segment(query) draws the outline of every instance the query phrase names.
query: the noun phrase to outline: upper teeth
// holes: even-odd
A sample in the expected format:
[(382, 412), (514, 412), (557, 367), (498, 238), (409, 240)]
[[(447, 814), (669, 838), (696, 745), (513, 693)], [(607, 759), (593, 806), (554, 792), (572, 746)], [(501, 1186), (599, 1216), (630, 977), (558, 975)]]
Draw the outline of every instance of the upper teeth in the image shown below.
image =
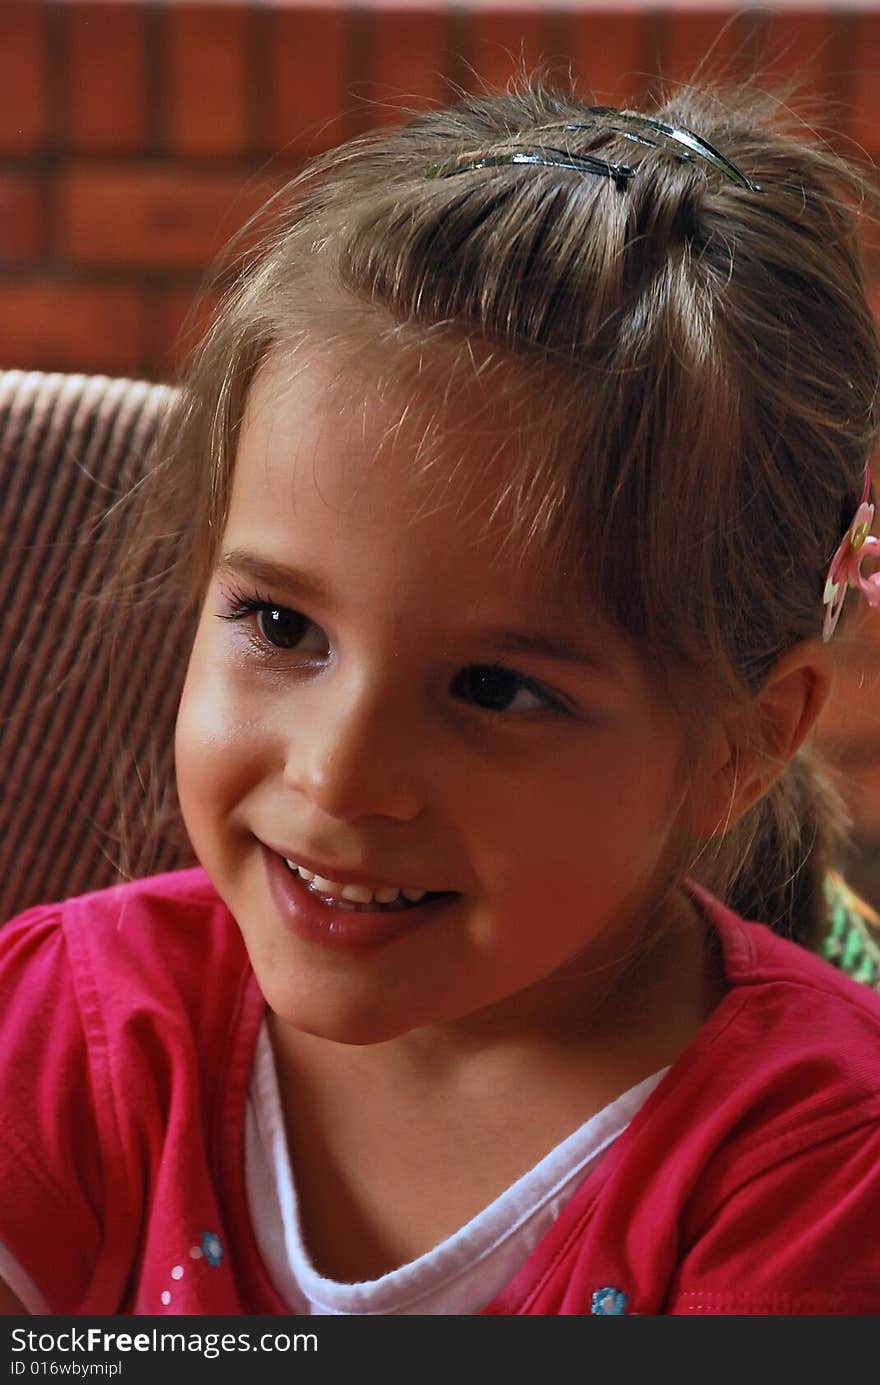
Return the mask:
[(320, 876), (299, 865), (290, 859), (284, 858), (289, 868), (300, 875), (311, 887), (324, 895), (347, 900), (356, 903), (369, 903), (374, 901), (385, 904), (393, 902), (401, 895), (410, 902), (418, 902), (428, 891), (422, 890), (402, 889), (398, 887), (388, 887), (375, 890), (365, 884), (343, 884)]

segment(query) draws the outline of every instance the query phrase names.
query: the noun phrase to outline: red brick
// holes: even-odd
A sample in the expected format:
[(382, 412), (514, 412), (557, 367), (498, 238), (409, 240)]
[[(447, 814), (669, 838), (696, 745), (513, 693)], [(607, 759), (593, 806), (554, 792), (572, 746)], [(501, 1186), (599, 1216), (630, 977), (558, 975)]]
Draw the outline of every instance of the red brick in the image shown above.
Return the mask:
[(735, 78), (748, 70), (753, 48), (755, 21), (747, 12), (695, 10), (688, 4), (671, 5), (663, 17), (659, 57), (659, 75), (673, 85), (710, 78)]
[(147, 95), (146, 22), (144, 5), (105, 3), (77, 3), (63, 9), (64, 21), (67, 104), (65, 127), (60, 136), (68, 149), (82, 153), (124, 153), (142, 150), (147, 140)]
[(593, 99), (596, 104), (624, 105), (636, 103), (644, 90), (645, 80), (645, 15), (639, 12), (584, 11), (572, 14), (569, 41), (573, 68), (582, 94)]
[(851, 83), (854, 106), (853, 119), (853, 137), (872, 156), (880, 155), (880, 81), (877, 76), (880, 71), (880, 9), (861, 10), (853, 16), (855, 49), (852, 54)]
[(515, 74), (531, 70), (552, 56), (550, 52), (551, 38), (547, 21), (548, 11), (541, 7), (511, 10), (475, 9), (467, 11), (471, 32), (469, 50), (476, 76), (469, 84), (474, 90), (491, 89), (504, 89)]
[(450, 57), (445, 8), (439, 7), (428, 11), (400, 10), (372, 12), (372, 37), (369, 46), (371, 64), (365, 85), (357, 85), (370, 103), (369, 124), (376, 125), (386, 122), (396, 122), (407, 109), (436, 105), (447, 99), (449, 94), (444, 79)]
[(806, 89), (822, 96), (832, 94), (836, 84), (833, 72), (834, 56), (834, 26), (836, 22), (831, 14), (817, 10), (792, 13), (782, 11), (770, 12), (758, 33), (757, 54), (763, 75), (798, 78)]
[(44, 38), (44, 6), (34, 0), (1, 0), (0, 5), (0, 153), (24, 154), (41, 148), (47, 128), (47, 86)]
[(172, 150), (190, 154), (238, 154), (248, 146), (248, 11), (240, 4), (194, 6), (189, 4), (171, 6), (166, 12), (168, 52), (167, 141)]
[(20, 264), (38, 259), (42, 252), (43, 216), (41, 188), (38, 179), (27, 175), (0, 171), (0, 264)]
[(347, 137), (351, 127), (351, 113), (354, 102), (349, 91), (348, 53), (349, 13), (343, 8), (298, 8), (282, 9), (266, 17), (271, 21), (269, 53), (270, 142), (274, 152), (292, 155), (308, 155), (331, 148)]
[(61, 176), (59, 192), (58, 254), (80, 264), (102, 264), (160, 268), (204, 266), (266, 198), (275, 185), (243, 175), (192, 172), (184, 167), (135, 169), (80, 166)]
[(205, 329), (219, 298), (219, 294), (201, 292), (194, 286), (155, 290), (150, 294), (147, 305), (146, 346), (146, 362), (151, 378), (171, 378), (183, 364)]
[(0, 366), (7, 368), (105, 372), (112, 374), (139, 373), (141, 366), (142, 303), (140, 290), (134, 286), (72, 284), (44, 279), (23, 282), (0, 282)]

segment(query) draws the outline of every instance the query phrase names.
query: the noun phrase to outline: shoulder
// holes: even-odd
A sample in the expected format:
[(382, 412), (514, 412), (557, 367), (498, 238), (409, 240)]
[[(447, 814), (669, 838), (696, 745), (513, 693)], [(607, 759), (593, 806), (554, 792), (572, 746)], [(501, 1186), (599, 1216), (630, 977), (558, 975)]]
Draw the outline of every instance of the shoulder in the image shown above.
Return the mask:
[(729, 992), (695, 1045), (693, 1066), (671, 1098), (682, 1120), (675, 1162), (690, 1191), (676, 1215), (683, 1252), (665, 1311), (681, 1313), (877, 1313), (880, 1307), (880, 1117), (880, 994), (761, 924), (740, 919), (715, 901), (706, 905), (722, 944)]
[(33, 907), (0, 928), (0, 1045), (8, 1063), (16, 1052), (20, 1074), (36, 1063), (52, 1063), (60, 1051), (95, 1055), (152, 1052), (195, 1038), (200, 1046), (221, 1044), (251, 974), (238, 928), (203, 871), (197, 868), (150, 877), (53, 903)]
[(690, 1046), (679, 1056), (663, 1086), (667, 1114), (674, 1110), (695, 1136), (684, 1148), (719, 1171), (735, 1165), (737, 1177), (804, 1154), (829, 1142), (865, 1139), (876, 1147), (878, 1189), (880, 1180), (880, 996), (804, 948), (777, 935), (764, 925), (742, 919), (706, 893), (699, 898), (719, 941), (728, 990)]
[(880, 995), (836, 971), (830, 964), (760, 924), (741, 919), (703, 891), (698, 897), (719, 940), (728, 988), (719, 1004), (652, 1094), (620, 1145), (636, 1162), (661, 1160), (669, 1187), (688, 1188), (691, 1208), (699, 1204), (708, 1214), (755, 1179), (797, 1179), (799, 1170), (824, 1168), (830, 1187), (840, 1187), (840, 1171), (867, 1158), (865, 1196), (880, 1198)]
[(0, 1106), (0, 1239), (57, 1311), (83, 1311), (76, 1305), (121, 1303), (145, 1215), (144, 1199), (163, 1187), (164, 1208), (171, 1197), (190, 1196), (193, 1210), (211, 1197), (216, 1164), (206, 1164), (208, 1142), (221, 1133), (235, 1139), (240, 1128), (251, 1054), (262, 1008), (236, 924), (201, 869), (156, 876), (30, 909), (0, 929), (0, 1044), (4, 1076)]
[(880, 1305), (880, 996), (759, 923), (744, 921), (702, 891), (698, 897), (721, 948), (727, 991), (705, 1024), (672, 1066), (560, 1218), (538, 1267), (545, 1279), (529, 1278), (529, 1290), (552, 1302), (551, 1289), (583, 1313), (599, 1285), (617, 1285), (638, 1313), (877, 1313)]
[(730, 988), (728, 1009), (741, 1011), (740, 1024), (752, 1024), (757, 1040), (763, 1032), (778, 1026), (778, 1038), (786, 1037), (790, 1053), (830, 1051), (857, 1069), (863, 1043), (872, 1057), (872, 1090), (875, 1086), (880, 1042), (880, 994), (855, 980), (804, 947), (778, 935), (762, 923), (742, 919), (706, 891), (694, 891), (720, 943), (725, 980)]
[(114, 927), (132, 913), (140, 920), (163, 920), (181, 913), (208, 912), (223, 907), (215, 888), (202, 868), (196, 867), (141, 878), (58, 900), (33, 905), (0, 927), (0, 940), (7, 940), (11, 934), (60, 926), (82, 926), (86, 919), (89, 927), (100, 927), (102, 923), (112, 922)]
[(88, 976), (99, 984), (126, 973), (141, 995), (151, 986), (184, 988), (198, 977), (204, 990), (205, 974), (226, 970), (237, 976), (246, 964), (244, 948), (234, 920), (201, 867), (143, 878), (61, 901), (34, 906), (0, 928), (0, 985), (59, 981), (63, 972), (84, 984)]

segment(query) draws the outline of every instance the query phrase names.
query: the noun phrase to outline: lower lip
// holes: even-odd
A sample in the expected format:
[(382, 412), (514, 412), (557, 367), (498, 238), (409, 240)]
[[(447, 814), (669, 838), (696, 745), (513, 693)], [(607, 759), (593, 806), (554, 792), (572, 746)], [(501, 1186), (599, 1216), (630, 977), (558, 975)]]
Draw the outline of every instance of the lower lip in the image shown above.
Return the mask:
[(363, 952), (378, 949), (396, 939), (414, 932), (432, 921), (459, 897), (452, 894), (430, 900), (409, 909), (389, 912), (354, 911), (338, 908), (326, 903), (310, 891), (300, 877), (291, 872), (279, 855), (263, 846), (271, 895), (286, 927), (298, 938), (340, 951)]

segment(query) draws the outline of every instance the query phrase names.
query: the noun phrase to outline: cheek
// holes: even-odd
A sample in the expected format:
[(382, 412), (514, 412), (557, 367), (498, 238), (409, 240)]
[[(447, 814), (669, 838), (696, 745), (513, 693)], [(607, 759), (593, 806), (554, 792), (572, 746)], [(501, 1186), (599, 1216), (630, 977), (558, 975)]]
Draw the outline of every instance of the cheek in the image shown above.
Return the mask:
[(599, 889), (601, 882), (623, 889), (634, 873), (650, 872), (678, 848), (685, 788), (681, 767), (672, 752), (662, 754), (647, 742), (630, 742), (624, 737), (598, 738), (582, 753), (552, 762), (539, 774), (524, 780), (521, 791), (500, 796), (492, 837), (498, 863), (508, 878), (535, 876), (537, 892), (550, 888), (561, 892)]
[(241, 797), (252, 780), (258, 763), (254, 731), (225, 682), (197, 647), (191, 659), (178, 711), (175, 734), (175, 762), (179, 797), (188, 828), (191, 820), (204, 820), (218, 815)]

